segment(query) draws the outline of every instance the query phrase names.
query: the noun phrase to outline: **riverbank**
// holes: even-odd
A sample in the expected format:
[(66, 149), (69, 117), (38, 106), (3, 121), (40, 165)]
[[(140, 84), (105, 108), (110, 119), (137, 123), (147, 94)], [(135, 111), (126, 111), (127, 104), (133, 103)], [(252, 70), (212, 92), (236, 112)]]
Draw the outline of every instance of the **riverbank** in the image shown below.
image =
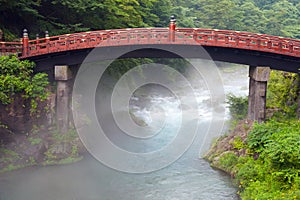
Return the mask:
[(214, 143), (209, 152), (205, 155), (205, 159), (209, 161), (212, 167), (222, 170), (231, 175), (235, 182), (239, 188), (239, 194), (242, 199), (300, 199), (300, 120), (292, 120), (279, 122), (271, 120), (265, 123), (257, 124), (246, 120), (240, 121), (232, 132), (226, 136), (223, 136)]
[(71, 130), (64, 134), (60, 133), (54, 129), (44, 129), (40, 127), (36, 127), (32, 129), (29, 133), (23, 134), (17, 134), (12, 132), (7, 129), (2, 127), (0, 130), (1, 134), (0, 149), (0, 173), (1, 173), (18, 169), (31, 166), (41, 166), (61, 164), (66, 164), (76, 162), (83, 158), (82, 154), (85, 152), (85, 148), (82, 145), (76, 131)]

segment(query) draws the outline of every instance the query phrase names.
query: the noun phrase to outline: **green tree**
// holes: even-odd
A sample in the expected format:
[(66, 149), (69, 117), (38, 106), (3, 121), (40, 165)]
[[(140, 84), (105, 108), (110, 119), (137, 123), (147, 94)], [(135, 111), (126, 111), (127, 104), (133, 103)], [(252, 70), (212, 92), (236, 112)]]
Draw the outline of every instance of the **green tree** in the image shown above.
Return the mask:
[(241, 4), (239, 8), (241, 11), (241, 17), (242, 15), (241, 22), (241, 28), (240, 30), (252, 32), (262, 33), (265, 31), (266, 19), (263, 13), (253, 2), (249, 1), (245, 1), (245, 2)]
[(236, 3), (230, 0), (221, 0), (217, 2), (214, 0), (197, 0), (199, 1), (195, 2), (196, 6), (196, 13), (197, 18), (201, 23), (205, 27), (209, 28), (224, 29), (233, 29), (237, 30), (240, 28), (241, 20), (240, 22), (241, 16), (241, 12), (240, 12)]
[(297, 105), (297, 100), (300, 89), (299, 82), (300, 82), (299, 77), (297, 74), (290, 73), (279, 71), (271, 71), (270, 79), (268, 83), (267, 98), (267, 107), (270, 108), (275, 108), (280, 110), (280, 112), (288, 117), (295, 117), (296, 113)]
[(196, 27), (196, 20), (197, 18), (195, 16), (191, 15), (193, 13), (193, 9), (187, 7), (179, 6), (174, 6), (172, 9), (172, 15), (173, 13), (177, 20), (177, 26), (180, 27)]
[(278, 1), (279, 0), (253, 0), (253, 1), (259, 8), (263, 8), (268, 7), (271, 5), (272, 5)]
[(298, 9), (291, 3), (286, 0), (284, 0), (278, 2), (271, 6), (269, 10), (265, 10), (264, 12), (267, 19), (266, 31), (268, 34), (282, 36), (295, 37), (294, 35), (294, 31), (292, 27), (296, 27), (298, 29), (300, 25), (300, 13)]
[(248, 111), (248, 97), (239, 97), (232, 94), (228, 94), (227, 97), (227, 102), (230, 112), (231, 115), (234, 120), (241, 120), (246, 118)]
[[(158, 17), (158, 21), (154, 23), (153, 24), (148, 22), (145, 19), (145, 22), (151, 26), (160, 27), (167, 27), (169, 24), (169, 20), (171, 15), (174, 14), (172, 10), (172, 4), (171, 0), (161, 0), (153, 3), (153, 6), (151, 12), (152, 13)], [(148, 18), (148, 16), (144, 16), (147, 18)]]
[(300, 38), (300, 4), (298, 0), (218, 0), (173, 0), (85, 0), (76, 0), (72, 1), (68, 0), (30, 0), (26, 1), (12, 0), (0, 0), (0, 27), (4, 32), (7, 39), (13, 39), (21, 36), (22, 29), (27, 28), (31, 37), (35, 37), (35, 33), (40, 33), (43, 38), (44, 31), (48, 30), (50, 35), (54, 35), (91, 30), (136, 27), (167, 27), (169, 22), (170, 15), (174, 14), (177, 19), (178, 27), (194, 27), (224, 29), (258, 32), (294, 38)]
[(48, 95), (45, 89), (48, 84), (49, 84), (47, 74), (41, 73), (33, 74), (33, 69), (35, 66), (35, 64), (26, 60), (22, 61), (18, 60), (18, 58), (14, 55), (9, 56), (1, 56), (0, 59), (0, 102), (3, 104), (8, 104), (12, 103), (17, 95), (21, 95), (23, 98), (31, 100), (31, 111), (34, 112), (37, 107), (37, 102), (41, 100), (42, 101), (46, 99)]

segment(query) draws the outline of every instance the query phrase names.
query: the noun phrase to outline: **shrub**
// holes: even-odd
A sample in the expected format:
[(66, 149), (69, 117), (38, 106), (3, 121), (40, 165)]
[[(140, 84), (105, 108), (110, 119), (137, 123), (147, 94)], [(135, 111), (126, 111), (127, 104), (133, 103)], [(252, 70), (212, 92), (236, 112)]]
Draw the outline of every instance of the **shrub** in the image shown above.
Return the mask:
[(239, 120), (243, 119), (247, 116), (248, 108), (248, 97), (238, 97), (232, 94), (228, 94), (230, 95), (227, 95), (227, 102), (229, 106), (230, 113), (234, 120)]
[(45, 90), (46, 86), (49, 84), (47, 74), (41, 73), (33, 74), (33, 70), (35, 66), (34, 63), (27, 60), (21, 61), (14, 54), (9, 56), (1, 56), (0, 59), (0, 103), (5, 104), (10, 104), (14, 99), (16, 94), (21, 94), (22, 97), (26, 99), (31, 99), (31, 110), (32, 112), (36, 111), (37, 105), (37, 100), (45, 100), (49, 94)]
[(271, 70), (270, 78), (268, 82), (267, 97), (267, 107), (270, 108), (278, 108), (282, 112), (276, 113), (275, 117), (279, 119), (284, 117), (285, 118), (296, 118), (297, 101), (299, 90), (300, 90), (299, 85), (299, 77), (300, 76), (295, 73), (291, 73), (273, 70), (272, 72)]
[(232, 143), (233, 148), (239, 150), (245, 148), (246, 146), (243, 141), (241, 137), (240, 136), (236, 136), (238, 137), (235, 137)]
[(280, 168), (291, 168), (300, 167), (300, 133), (293, 133), (291, 129), (291, 132), (289, 133), (280, 132), (279, 134), (273, 135), (271, 142), (268, 143), (264, 152), (267, 156), (269, 156), (271, 160), (274, 165), (279, 167)]
[(225, 153), (220, 157), (219, 162), (220, 167), (224, 170), (228, 172), (232, 172), (231, 171), (237, 163), (238, 159), (238, 157), (232, 152), (227, 152)]
[(300, 120), (291, 120), (287, 122), (279, 122), (271, 121), (261, 124), (256, 124), (248, 136), (248, 148), (257, 153), (259, 153), (259, 157), (255, 159), (249, 156), (239, 158), (236, 165), (237, 171), (237, 179), (242, 182), (241, 186), (243, 189), (241, 192), (242, 199), (300, 199), (300, 190), (299, 186), (300, 180)]

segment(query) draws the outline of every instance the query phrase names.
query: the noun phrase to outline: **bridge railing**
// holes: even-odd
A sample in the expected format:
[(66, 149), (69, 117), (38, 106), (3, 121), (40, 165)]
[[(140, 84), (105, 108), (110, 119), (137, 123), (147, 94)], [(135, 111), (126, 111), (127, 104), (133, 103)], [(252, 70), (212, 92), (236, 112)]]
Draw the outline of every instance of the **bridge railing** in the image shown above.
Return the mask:
[(160, 43), (164, 43), (168, 41), (168, 29), (166, 28), (146, 29), (148, 28), (140, 28), (138, 29), (126, 29), (110, 30), (96, 31), (80, 33), (68, 34), (64, 35), (32, 40), (29, 41), (29, 55), (32, 56), (56, 52), (79, 49), (90, 48), (101, 46), (109, 46), (131, 44), (139, 44)]
[(2, 56), (12, 54), (21, 54), (23, 47), (22, 42), (0, 42), (0, 55)]
[[(241, 32), (229, 30), (204, 29), (196, 28), (178, 28), (172, 32), (167, 28), (131, 28), (127, 29), (104, 30), (78, 33), (49, 37), (31, 40), (28, 41), (28, 45), (24, 45), (20, 42), (1, 42), (1, 55), (5, 54), (26, 52), (28, 54), (22, 56), (23, 58), (51, 53), (80, 49), (91, 48), (103, 46), (109, 46), (141, 44), (187, 44), (192, 45), (215, 46), (221, 47), (245, 49), (261, 51), (293, 56), (300, 57), (300, 40), (285, 38), (263, 34), (258, 34), (247, 32)], [(21, 49), (26, 46), (26, 51)], [(170, 37), (172, 33), (174, 37)]]
[(257, 34), (246, 32), (231, 31), (221, 30), (197, 29), (190, 30), (188, 29), (179, 29), (179, 31), (188, 34), (192, 38), (198, 43), (202, 45), (209, 46), (219, 46), (235, 48), (249, 49), (262, 51), (269, 52), (274, 52), (288, 55), (292, 54), (300, 57), (300, 41), (294, 39), (284, 38), (276, 36), (271, 36), (264, 34)]
[[(97, 31), (82, 33), (68, 34), (60, 36), (56, 36), (52, 37), (29, 41), (29, 45), (30, 55), (35, 55), (47, 53), (52, 52), (56, 52), (69, 50), (76, 49), (89, 48), (99, 46), (111, 46), (115, 45), (138, 44), (160, 44), (168, 43), (169, 39), (169, 33), (168, 29), (164, 28), (156, 28), (154, 29), (125, 29), (113, 30)], [(172, 43), (180, 43), (184, 40), (189, 43), (193, 42), (191, 37), (189, 37), (182, 32), (176, 32), (177, 39)]]

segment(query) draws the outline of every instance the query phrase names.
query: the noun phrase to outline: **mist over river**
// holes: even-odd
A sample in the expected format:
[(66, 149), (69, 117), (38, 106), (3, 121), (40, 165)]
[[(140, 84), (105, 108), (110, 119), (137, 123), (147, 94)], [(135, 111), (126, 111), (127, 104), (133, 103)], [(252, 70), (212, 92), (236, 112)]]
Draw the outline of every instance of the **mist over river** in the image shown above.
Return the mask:
[[(104, 165), (89, 154), (84, 155), (84, 159), (76, 163), (66, 165), (39, 167), (31, 167), (6, 173), (0, 174), (0, 200), (201, 200), (238, 200), (237, 190), (229, 176), (219, 171), (212, 169), (205, 160), (201, 159), (201, 155), (207, 151), (213, 139), (226, 131), (229, 123), (225, 123), (222, 133), (204, 135), (196, 134), (192, 144), (178, 160), (164, 168), (150, 173), (133, 174), (121, 172), (110, 168)], [(134, 152), (150, 152), (163, 147), (172, 141), (176, 135), (173, 130), (178, 124), (178, 116), (183, 109), (192, 112), (187, 105), (181, 105), (177, 97), (167, 89), (153, 84), (137, 89), (130, 99), (130, 113), (143, 125), (160, 123), (159, 118), (164, 117), (166, 124), (163, 133), (155, 135), (150, 143), (142, 142), (138, 144), (133, 140), (122, 138), (118, 135), (108, 135), (109, 139), (122, 148)], [(229, 65), (222, 63), (219, 67), (224, 86), (225, 94), (231, 93), (244, 96), (248, 94), (248, 67), (237, 65)], [(200, 87), (195, 89), (194, 93), (198, 103), (198, 115), (201, 119), (199, 123), (199, 131), (208, 132), (209, 126), (207, 126), (212, 117), (211, 112), (219, 112), (225, 109), (225, 117), (226, 121), (230, 119), (229, 112), (225, 102), (216, 106), (209, 104), (209, 91)], [(180, 94), (188, 101), (190, 96), (184, 96), (185, 87)], [(211, 122), (212, 128), (215, 122)], [(217, 116), (214, 120), (218, 120)]]

